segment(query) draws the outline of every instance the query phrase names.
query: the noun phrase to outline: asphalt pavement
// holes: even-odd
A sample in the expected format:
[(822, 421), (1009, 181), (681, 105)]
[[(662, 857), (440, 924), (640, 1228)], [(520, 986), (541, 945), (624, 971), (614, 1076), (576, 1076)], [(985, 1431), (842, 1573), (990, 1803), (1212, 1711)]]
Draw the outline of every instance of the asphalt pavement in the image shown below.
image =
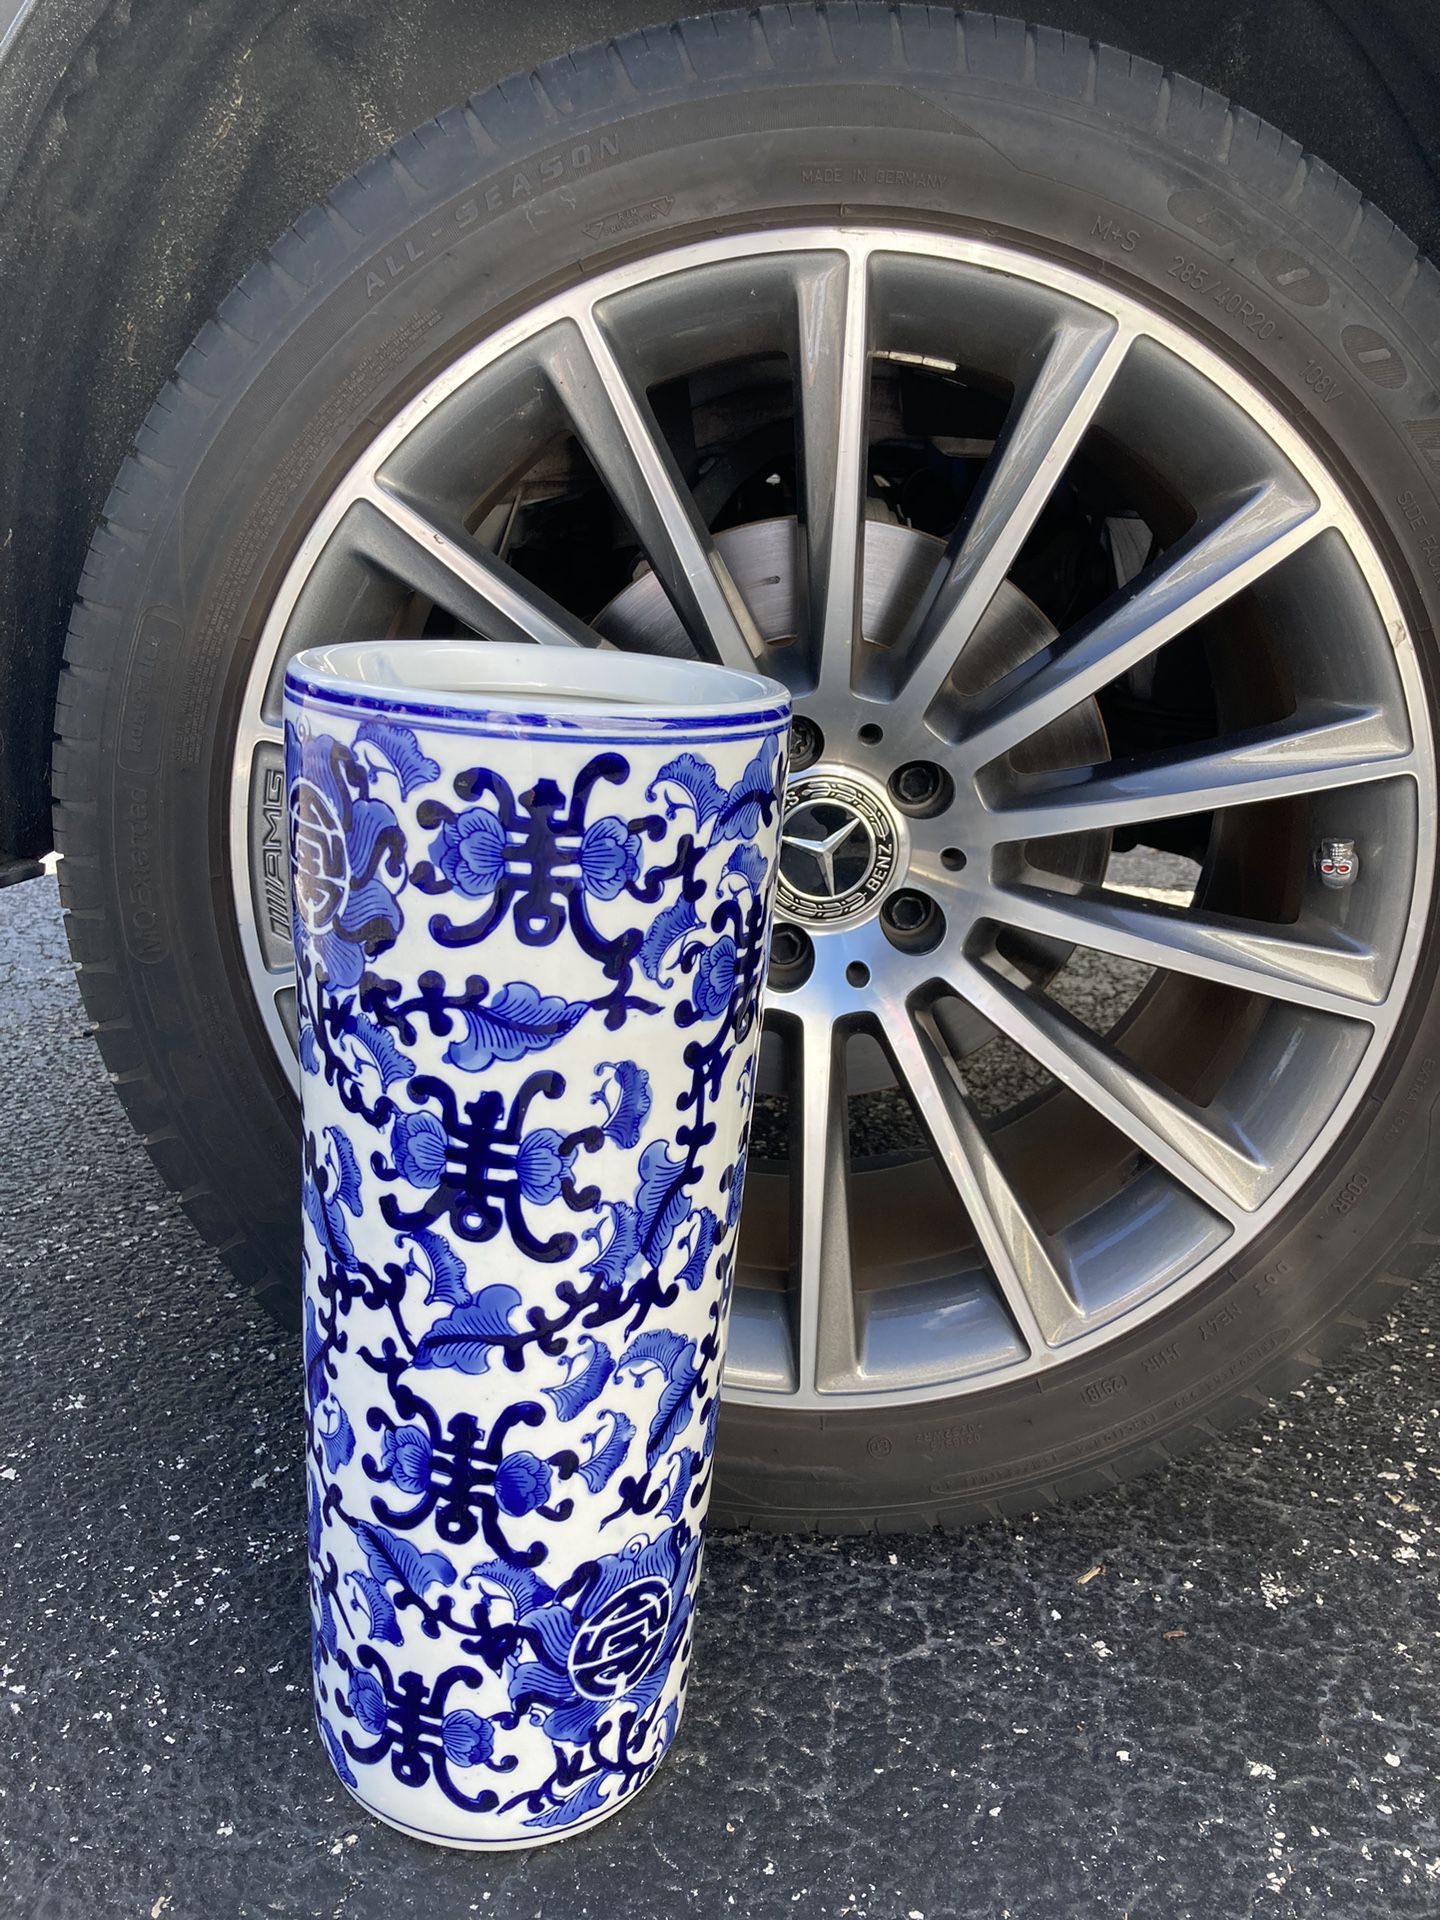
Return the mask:
[(1085, 1505), (959, 1536), (817, 1540), (716, 1535), (709, 1548), (691, 1698), (674, 1754), (633, 1808), (579, 1840), (496, 1860), (434, 1851), (369, 1821), (335, 1783), (309, 1719), (298, 1358), (194, 1234), (132, 1136), (91, 1043), (67, 960), (53, 880), (0, 892), (0, 1914), (7, 1920), (216, 1920), (268, 1916), (667, 1920), (784, 1915), (883, 1920), (1395, 1916), (1439, 1912), (1440, 1463), (1432, 1275), (1340, 1366), (1197, 1458)]

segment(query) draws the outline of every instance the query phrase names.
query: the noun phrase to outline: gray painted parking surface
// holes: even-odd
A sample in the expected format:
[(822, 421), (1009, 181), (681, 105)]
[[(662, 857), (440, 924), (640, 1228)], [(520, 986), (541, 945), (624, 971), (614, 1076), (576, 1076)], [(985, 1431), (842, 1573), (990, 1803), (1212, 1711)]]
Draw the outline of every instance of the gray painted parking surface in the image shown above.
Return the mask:
[(107, 1087), (66, 962), (53, 881), (0, 895), (0, 1913), (21, 1920), (230, 1920), (230, 1916), (625, 1916), (844, 1916), (846, 1920), (938, 1920), (945, 1916), (1348, 1916), (1432, 1914), (1440, 1907), (1437, 1681), (1440, 1676), (1440, 1466), (1432, 1276), (1340, 1366), (1193, 1461), (1079, 1507), (959, 1536), (825, 1541), (718, 1536), (709, 1547), (691, 1699), (675, 1754), (633, 1809), (582, 1840), (499, 1861), (439, 1853), (369, 1822), (335, 1783), (308, 1720), (298, 1354), (254, 1310), (163, 1189)]

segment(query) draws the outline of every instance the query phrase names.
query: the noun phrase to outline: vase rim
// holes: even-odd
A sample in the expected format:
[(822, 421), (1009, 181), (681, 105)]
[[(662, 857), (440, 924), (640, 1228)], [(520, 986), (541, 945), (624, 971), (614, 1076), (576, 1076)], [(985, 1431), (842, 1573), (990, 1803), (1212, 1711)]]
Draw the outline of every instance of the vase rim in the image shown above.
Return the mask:
[(594, 650), (462, 639), (343, 641), (297, 653), (286, 665), (286, 690), (296, 698), (339, 698), (414, 716), (492, 718), (503, 723), (560, 721), (644, 727), (672, 723), (776, 720), (786, 718), (791, 695), (781, 683), (764, 675), (704, 662)]

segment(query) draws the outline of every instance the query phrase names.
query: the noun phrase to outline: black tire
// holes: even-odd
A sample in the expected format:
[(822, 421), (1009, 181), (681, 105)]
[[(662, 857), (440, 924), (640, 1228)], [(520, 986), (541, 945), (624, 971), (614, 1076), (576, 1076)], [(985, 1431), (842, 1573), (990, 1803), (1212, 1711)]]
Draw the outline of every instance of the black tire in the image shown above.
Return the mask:
[[(290, 1100), (252, 1013), (229, 914), (225, 845), (227, 749), (240, 684), (267, 595), (327, 486), (430, 371), (519, 302), (639, 243), (795, 210), (871, 212), (999, 233), (1090, 263), (1190, 324), (1270, 394), (1348, 479), (1407, 604), (1433, 698), (1440, 530), (1440, 278), (1384, 216), (1278, 132), (1191, 83), (1107, 48), (1003, 19), (914, 6), (795, 6), (707, 17), (577, 53), (448, 111), (340, 185), (248, 274), (205, 328), (150, 414), (96, 532), (73, 618), (57, 716), (56, 827), (70, 939), (106, 1060), (136, 1127), (200, 1230), (280, 1313), (296, 1296), (295, 1132)], [(726, 1411), (716, 1495), (719, 1518), (787, 1528), (946, 1525), (1088, 1492), (1175, 1454), (1306, 1375), (1431, 1258), (1422, 1215), (1439, 1188), (1440, 1025), (1433, 925), (1410, 1009), (1366, 1106), (1278, 1231), (1136, 1336), (1033, 1384), (895, 1413), (800, 1417), (744, 1406)], [(1265, 339), (1171, 272), (1176, 260), (1196, 261), (1277, 324)], [(1316, 366), (1341, 393), (1316, 406)]]

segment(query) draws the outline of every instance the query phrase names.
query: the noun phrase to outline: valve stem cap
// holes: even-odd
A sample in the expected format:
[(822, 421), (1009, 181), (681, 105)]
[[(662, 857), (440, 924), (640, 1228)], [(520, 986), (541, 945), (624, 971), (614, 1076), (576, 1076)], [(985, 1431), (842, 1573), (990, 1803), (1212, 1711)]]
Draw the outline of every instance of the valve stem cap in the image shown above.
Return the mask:
[(1343, 890), (1354, 884), (1359, 872), (1360, 862), (1354, 841), (1346, 839), (1328, 839), (1321, 842), (1315, 857), (1317, 870), (1323, 885), (1332, 890)]

